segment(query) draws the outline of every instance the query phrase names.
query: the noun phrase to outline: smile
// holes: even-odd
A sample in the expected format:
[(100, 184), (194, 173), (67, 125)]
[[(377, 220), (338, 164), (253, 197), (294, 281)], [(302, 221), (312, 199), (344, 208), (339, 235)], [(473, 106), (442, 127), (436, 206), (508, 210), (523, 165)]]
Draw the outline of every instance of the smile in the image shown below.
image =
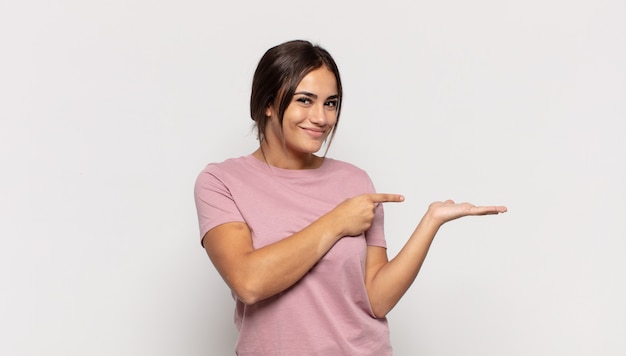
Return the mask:
[(300, 128), (304, 131), (309, 135), (314, 138), (320, 138), (324, 136), (326, 132), (326, 131), (322, 129), (312, 128)]

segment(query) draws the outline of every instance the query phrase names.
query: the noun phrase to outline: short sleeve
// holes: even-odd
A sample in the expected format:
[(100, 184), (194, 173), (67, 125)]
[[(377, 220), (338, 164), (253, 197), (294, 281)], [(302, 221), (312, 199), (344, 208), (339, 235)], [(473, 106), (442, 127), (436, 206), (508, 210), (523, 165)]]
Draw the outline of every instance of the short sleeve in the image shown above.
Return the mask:
[(194, 194), (195, 203), (197, 211), (200, 235), (201, 242), (207, 232), (217, 226), (229, 222), (245, 222), (236, 204), (228, 187), (220, 173), (219, 167), (213, 165), (208, 165), (198, 176), (195, 183)]

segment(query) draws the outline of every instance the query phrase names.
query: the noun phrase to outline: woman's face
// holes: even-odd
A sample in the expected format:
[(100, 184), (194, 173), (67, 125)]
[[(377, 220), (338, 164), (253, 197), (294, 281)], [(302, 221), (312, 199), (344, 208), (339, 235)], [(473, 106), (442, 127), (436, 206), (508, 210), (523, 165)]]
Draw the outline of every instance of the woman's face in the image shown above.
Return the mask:
[(266, 130), (265, 136), (274, 147), (282, 147), (283, 135), (286, 149), (290, 155), (301, 156), (307, 156), (320, 150), (324, 142), (332, 130), (337, 120), (337, 107), (339, 99), (337, 85), (334, 74), (324, 66), (307, 74), (298, 85), (292, 98), (284, 113), (283, 119), (282, 136), (276, 110), (272, 106), (267, 109), (266, 114), (271, 118)]

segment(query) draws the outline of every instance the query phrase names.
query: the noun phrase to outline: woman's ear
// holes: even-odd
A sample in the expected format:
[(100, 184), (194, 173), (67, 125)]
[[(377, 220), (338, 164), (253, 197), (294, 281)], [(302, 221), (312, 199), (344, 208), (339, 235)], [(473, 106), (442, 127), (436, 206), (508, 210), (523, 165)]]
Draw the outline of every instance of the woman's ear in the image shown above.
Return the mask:
[(271, 106), (272, 105), (268, 105), (266, 109), (265, 116), (269, 118), (271, 118), (273, 115), (273, 110)]

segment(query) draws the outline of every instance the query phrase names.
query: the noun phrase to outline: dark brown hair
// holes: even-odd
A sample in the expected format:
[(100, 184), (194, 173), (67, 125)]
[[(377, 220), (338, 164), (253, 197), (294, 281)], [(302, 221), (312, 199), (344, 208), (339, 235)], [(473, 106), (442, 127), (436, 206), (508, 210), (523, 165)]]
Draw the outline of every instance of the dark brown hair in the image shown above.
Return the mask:
[(263, 140), (267, 122), (266, 109), (273, 105), (277, 110), (277, 114), (281, 128), (285, 111), (289, 104), (298, 84), (306, 75), (312, 71), (325, 66), (335, 75), (338, 93), (338, 102), (336, 110), (337, 120), (330, 137), (331, 142), (339, 119), (342, 97), (342, 87), (338, 68), (332, 56), (324, 49), (307, 41), (295, 40), (280, 44), (269, 49), (260, 60), (253, 77), (250, 105), (251, 120), (255, 121), (259, 141)]

